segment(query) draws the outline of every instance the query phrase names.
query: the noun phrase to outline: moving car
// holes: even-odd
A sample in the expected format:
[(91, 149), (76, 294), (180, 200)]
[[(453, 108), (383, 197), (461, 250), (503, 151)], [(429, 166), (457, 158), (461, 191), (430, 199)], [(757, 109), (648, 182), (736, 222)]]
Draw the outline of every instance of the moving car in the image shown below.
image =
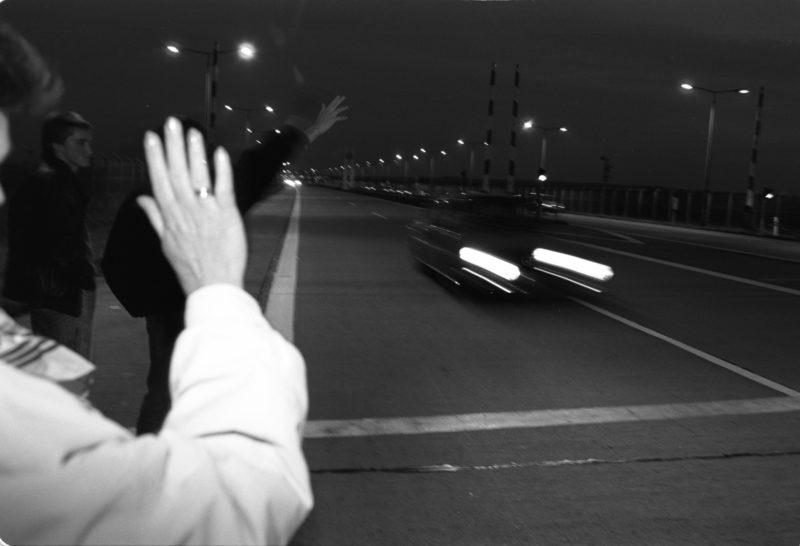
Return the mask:
[(482, 292), (502, 294), (530, 294), (540, 290), (555, 288), (594, 294), (602, 292), (614, 274), (611, 267), (595, 259), (592, 248), (584, 243), (590, 236), (584, 228), (576, 228), (558, 219), (531, 216), (529, 200), (521, 196), (467, 194), (451, 198), (438, 198), (431, 201), (421, 216), (407, 226), (408, 245), (412, 259), (422, 266), (458, 286), (474, 288)]

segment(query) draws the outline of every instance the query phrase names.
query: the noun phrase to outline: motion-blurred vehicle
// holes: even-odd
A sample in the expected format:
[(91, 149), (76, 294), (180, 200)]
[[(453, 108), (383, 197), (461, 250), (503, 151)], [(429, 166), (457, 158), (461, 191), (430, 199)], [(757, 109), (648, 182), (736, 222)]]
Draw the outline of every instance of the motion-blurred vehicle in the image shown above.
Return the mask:
[(529, 199), (519, 196), (469, 194), (456, 197), (432, 199), (420, 217), (407, 226), (408, 244), (411, 256), (418, 264), (460, 287), (476, 289), (481, 292), (503, 294), (530, 294), (554, 288), (573, 292), (597, 294), (603, 291), (614, 274), (612, 268), (596, 260), (599, 251), (586, 242), (598, 236), (583, 228), (577, 228), (556, 219), (531, 214)]
[[(565, 206), (562, 202), (557, 200), (553, 195), (549, 194), (540, 194), (537, 198), (534, 194), (533, 199), (538, 199), (544, 212), (552, 212), (556, 213), (565, 210)], [(533, 204), (535, 207), (535, 201)]]

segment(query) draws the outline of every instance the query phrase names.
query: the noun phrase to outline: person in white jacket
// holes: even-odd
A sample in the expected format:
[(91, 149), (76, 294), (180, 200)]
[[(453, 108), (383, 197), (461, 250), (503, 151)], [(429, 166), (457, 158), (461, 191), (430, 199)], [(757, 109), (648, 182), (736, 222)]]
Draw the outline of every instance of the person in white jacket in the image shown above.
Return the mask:
[[(152, 132), (145, 136), (145, 152), (155, 197), (140, 200), (187, 295), (186, 327), (177, 342), (171, 366), (173, 406), (160, 434), (136, 437), (95, 410), (71, 386), (88, 376), (92, 366), (61, 346), (47, 353), (48, 363), (15, 362), (15, 350), (37, 339), (0, 312), (0, 539), (10, 544), (287, 544), (313, 505), (309, 473), (300, 445), (308, 408), (304, 361), (298, 351), (268, 324), (255, 300), (242, 290), (246, 253), (245, 233), (233, 196), (230, 161), (222, 148), (214, 154), (216, 181), (211, 185), (201, 136), (193, 130), (188, 132), (188, 150), (180, 122), (170, 117), (165, 125), (165, 144)], [(0, 162), (10, 149), (8, 112), (57, 87), (37, 53), (14, 30), (0, 25)]]

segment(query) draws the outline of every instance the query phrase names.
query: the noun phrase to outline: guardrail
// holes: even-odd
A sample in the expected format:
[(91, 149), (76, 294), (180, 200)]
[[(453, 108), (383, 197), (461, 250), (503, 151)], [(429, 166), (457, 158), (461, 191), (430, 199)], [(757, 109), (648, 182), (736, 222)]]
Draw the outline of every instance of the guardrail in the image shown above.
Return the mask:
[[(563, 203), (566, 211), (586, 214), (718, 229), (770, 236), (800, 239), (800, 196), (775, 194), (770, 200), (757, 193), (750, 211), (745, 208), (745, 192), (711, 192), (708, 222), (704, 221), (706, 202), (705, 191), (676, 188), (547, 182), (540, 190), (554, 200)], [(322, 177), (317, 183), (329, 187), (355, 191), (367, 191), (385, 198), (413, 202), (432, 195), (455, 195), (463, 191), (478, 189), (458, 179), (441, 179), (431, 185), (424, 181), (404, 182), (396, 179), (366, 178), (350, 182)], [(517, 193), (528, 196), (536, 194), (535, 185), (529, 181), (516, 184)], [(505, 182), (494, 182), (489, 193), (498, 194), (506, 193)]]

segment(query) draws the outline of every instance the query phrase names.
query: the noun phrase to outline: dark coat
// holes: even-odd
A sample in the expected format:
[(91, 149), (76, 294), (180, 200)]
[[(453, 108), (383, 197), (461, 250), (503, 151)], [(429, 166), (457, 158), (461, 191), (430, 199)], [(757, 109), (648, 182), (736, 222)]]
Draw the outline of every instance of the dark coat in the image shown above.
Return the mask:
[(89, 198), (80, 180), (67, 165), (60, 163), (53, 168), (42, 166), (21, 185), (9, 201), (9, 227), (8, 256), (4, 292), (6, 297), (33, 307), (51, 309), (78, 317), (82, 310), (81, 290), (92, 290), (96, 289), (94, 260), (86, 220)]
[[(109, 234), (102, 263), (102, 269), (109, 287), (131, 316), (137, 317), (183, 309), (185, 302), (185, 294), (171, 266), (162, 252), (160, 240), (142, 209), (136, 202), (136, 197), (145, 193), (150, 195), (149, 191), (132, 194), (123, 204)], [(272, 133), (259, 145), (244, 152), (235, 166), (234, 184), (238, 208), (243, 215), (260, 200), (282, 188), (281, 183), (275, 179), (283, 164), (299, 149), (308, 143), (305, 133), (293, 127), (282, 127), (280, 134)]]

